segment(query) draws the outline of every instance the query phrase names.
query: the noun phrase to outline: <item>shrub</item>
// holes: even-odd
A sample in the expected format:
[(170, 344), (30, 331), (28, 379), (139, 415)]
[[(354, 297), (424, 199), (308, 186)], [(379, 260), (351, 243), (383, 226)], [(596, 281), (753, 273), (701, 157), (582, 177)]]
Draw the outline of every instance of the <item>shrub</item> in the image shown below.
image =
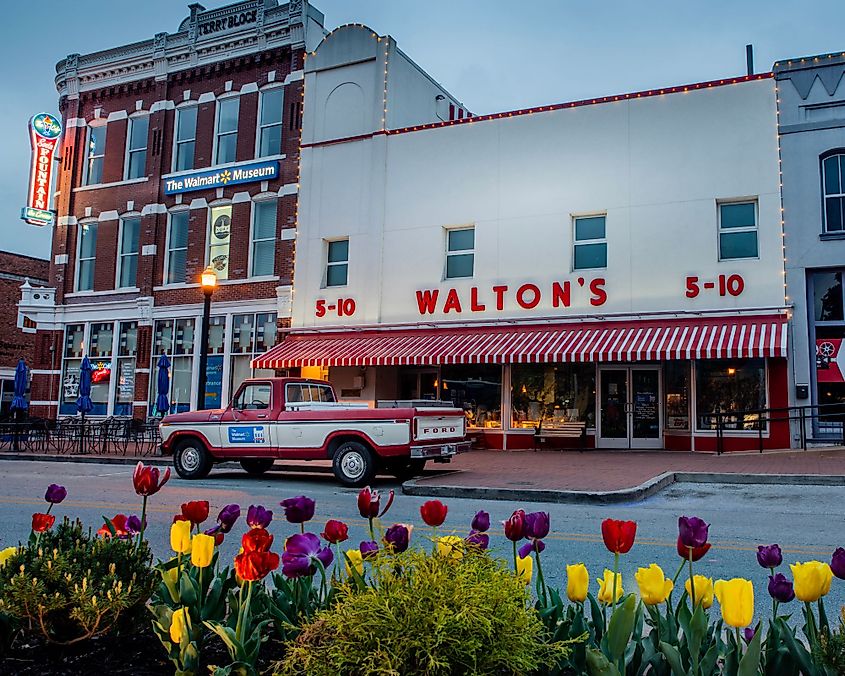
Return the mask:
[(55, 531), (42, 532), (38, 539), (32, 538), (0, 568), (0, 610), (21, 624), (42, 633), (49, 642), (68, 645), (106, 633), (116, 625), (121, 618), (140, 610), (149, 597), (156, 579), (155, 571), (150, 568), (151, 554), (145, 542), (136, 547), (135, 541), (127, 539), (93, 537), (89, 531), (84, 533), (81, 522), (65, 519)]
[(276, 668), (284, 675), (332, 676), (342, 673), (389, 675), (523, 673), (531, 672), (544, 663), (554, 662), (569, 650), (565, 643), (544, 643), (542, 625), (535, 611), (529, 608), (529, 595), (524, 584), (500, 562), (471, 547), (461, 559), (410, 551), (395, 556), (383, 554), (374, 560), (371, 585), (364, 585), (359, 577), (340, 586), (336, 605), (317, 614), (311, 623), (304, 625), (298, 638), (289, 644), (289, 654)]
[(845, 606), (840, 611), (841, 620), (838, 630), (831, 632), (830, 635), (823, 635), (820, 640), (819, 652), (822, 664), (830, 668), (835, 674), (845, 674)]

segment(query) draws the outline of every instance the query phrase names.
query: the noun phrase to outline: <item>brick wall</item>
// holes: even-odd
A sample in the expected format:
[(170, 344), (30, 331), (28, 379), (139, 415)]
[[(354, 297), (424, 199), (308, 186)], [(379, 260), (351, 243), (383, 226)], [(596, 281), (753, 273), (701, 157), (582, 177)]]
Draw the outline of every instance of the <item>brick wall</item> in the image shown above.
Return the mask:
[(25, 333), (17, 327), (17, 316), (16, 307), (20, 297), (20, 287), (28, 277), (34, 285), (46, 284), (49, 271), (49, 264), (47, 260), (0, 251), (0, 305), (5, 309), (0, 314), (0, 367), (14, 368), (19, 358), (23, 357), (28, 365), (32, 365), (34, 357), (35, 334)]

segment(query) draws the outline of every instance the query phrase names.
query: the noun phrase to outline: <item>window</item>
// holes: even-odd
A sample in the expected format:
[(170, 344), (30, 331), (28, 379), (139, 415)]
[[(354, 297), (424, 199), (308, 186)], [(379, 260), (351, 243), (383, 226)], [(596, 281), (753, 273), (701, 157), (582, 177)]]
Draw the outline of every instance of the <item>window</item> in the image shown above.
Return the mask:
[(689, 424), (690, 363), (686, 361), (671, 360), (664, 363), (664, 385), (666, 392), (666, 420), (665, 427), (669, 430), (689, 430)]
[(77, 277), (77, 291), (88, 291), (94, 289), (94, 278), (98, 223), (83, 224), (79, 226), (79, 251), (77, 259), (78, 268)]
[(191, 409), (191, 396), (193, 361), (195, 338), (195, 319), (171, 319), (156, 321), (154, 331), (150, 375), (150, 396), (149, 413), (154, 414), (157, 395), (157, 364), (161, 354), (167, 354), (171, 360), (169, 401), (170, 405), (170, 412), (183, 412)]
[(277, 204), (276, 200), (255, 202), (253, 212), (251, 276), (269, 276), (274, 274), (275, 244), (276, 234)]
[(719, 260), (726, 260), (744, 258), (754, 258), (758, 256), (756, 213), (756, 202), (745, 202), (743, 203), (727, 203), (719, 204)]
[(101, 124), (89, 127), (88, 134), (88, 148), (86, 164), (85, 181), (85, 185), (92, 185), (102, 183), (107, 124)]
[(330, 386), (302, 383), (304, 384), (288, 384), (286, 387), (286, 404), (309, 403), (331, 403), (335, 402), (333, 391)]
[(106, 415), (108, 410), (109, 395), (111, 387), (112, 363), (114, 332), (115, 328), (113, 322), (91, 323), (90, 330), (90, 348), (87, 352), (92, 365), (91, 382), (91, 399), (93, 406), (91, 413), (95, 415)]
[(573, 266), (575, 270), (582, 269), (603, 268), (607, 267), (606, 215), (579, 217), (574, 218), (574, 237)]
[(232, 205), (226, 205), (210, 208), (210, 231), (208, 239), (208, 253), (207, 260), (217, 275), (218, 280), (228, 279), (228, 271), (231, 225)]
[(174, 171), (181, 171), (193, 169), (196, 136), (197, 114), (197, 106), (191, 106), (176, 109), (176, 128), (175, 139), (176, 145), (174, 155)]
[(461, 228), (463, 229), (447, 230), (446, 271), (445, 279), (473, 277), (474, 272), (474, 228)]
[(468, 428), (502, 428), (501, 412), (502, 390), (502, 367), (498, 365), (482, 365), (443, 365), (440, 371), (440, 400), (451, 401), (452, 405), (465, 411)]
[(717, 417), (706, 414), (720, 413), (725, 414), (722, 419), (726, 429), (745, 430), (758, 430), (759, 416), (755, 411), (765, 408), (766, 396), (765, 361), (761, 358), (736, 360), (700, 360), (696, 362), (696, 401), (699, 429), (715, 429), (717, 425)]
[(814, 316), (816, 321), (843, 321), (843, 298), (842, 275), (841, 271), (821, 272), (813, 274)]
[(845, 228), (845, 154), (835, 154), (824, 158), (822, 163), (823, 171), (824, 224), (824, 232), (842, 232)]
[(129, 118), (129, 123), (127, 143), (127, 156), (126, 179), (133, 179), (145, 176), (147, 151), (147, 145), (149, 118), (146, 114), (142, 116)]
[(113, 414), (123, 416), (131, 416), (134, 402), (137, 347), (137, 331), (138, 323), (134, 321), (120, 323), (117, 365), (117, 377), (115, 399)]
[(590, 363), (574, 364), (512, 365), (512, 427), (518, 429), (555, 429), (567, 422), (585, 422), (589, 428), (595, 427), (595, 365)]
[(231, 97), (218, 101), (216, 137), (216, 164), (230, 163), (236, 161), (237, 139), (238, 133), (239, 97)]
[(234, 404), (234, 408), (238, 410), (265, 410), (270, 408), (271, 402), (271, 383), (251, 383), (243, 388), (237, 397)]
[(63, 415), (70, 415), (76, 413), (76, 400), (78, 396), (79, 378), (79, 369), (84, 348), (85, 324), (66, 325), (63, 358), (64, 363), (62, 373), (61, 400), (59, 412)]
[(235, 392), (240, 384), (246, 379), (251, 377), (274, 376), (274, 370), (253, 369), (250, 364), (252, 359), (264, 353), (276, 344), (276, 321), (277, 317), (276, 313), (234, 314), (232, 320), (232, 334), (230, 340), (231, 365), (230, 372), (230, 392)]
[(170, 219), (167, 242), (166, 272), (164, 280), (165, 284), (185, 283), (186, 279), (186, 263), (188, 240), (188, 229), (190, 213), (187, 209), (170, 213)]
[(283, 90), (280, 86), (261, 92), (259, 131), (259, 157), (281, 154), (282, 128)]
[(349, 243), (348, 239), (327, 242), (326, 287), (345, 286), (348, 282), (348, 275)]
[(135, 287), (137, 283), (137, 264), (138, 260), (140, 227), (141, 219), (137, 217), (121, 219), (120, 236), (117, 267), (118, 271), (117, 276), (118, 288)]

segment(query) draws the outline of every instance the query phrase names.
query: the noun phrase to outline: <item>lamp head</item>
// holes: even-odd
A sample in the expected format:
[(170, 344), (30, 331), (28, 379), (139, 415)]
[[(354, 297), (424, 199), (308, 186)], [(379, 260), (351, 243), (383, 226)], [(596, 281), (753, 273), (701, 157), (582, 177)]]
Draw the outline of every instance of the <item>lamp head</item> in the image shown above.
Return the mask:
[(209, 294), (213, 292), (217, 284), (217, 276), (212, 267), (208, 266), (201, 274), (201, 285), (204, 292)]

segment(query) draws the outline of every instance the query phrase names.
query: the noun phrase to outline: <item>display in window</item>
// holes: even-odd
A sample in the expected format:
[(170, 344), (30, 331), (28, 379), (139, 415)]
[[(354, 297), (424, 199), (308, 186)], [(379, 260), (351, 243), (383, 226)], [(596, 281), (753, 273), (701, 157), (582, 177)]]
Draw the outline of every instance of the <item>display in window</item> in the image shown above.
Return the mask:
[(566, 422), (585, 422), (588, 427), (595, 427), (595, 366), (591, 364), (551, 364), (547, 365), (513, 365), (511, 372), (512, 427), (516, 429), (532, 429), (536, 432), (563, 427)]
[(232, 208), (230, 204), (225, 206), (211, 208), (211, 217), (208, 259), (217, 276), (218, 280), (228, 279), (230, 241), (231, 233), (231, 222)]
[(696, 363), (696, 388), (698, 428), (703, 429), (716, 429), (720, 419), (724, 429), (749, 430), (757, 430), (761, 424), (765, 430), (765, 418), (761, 422), (759, 411), (766, 406), (766, 389), (765, 364), (763, 359), (745, 359), (743, 360), (701, 360)]
[(441, 400), (450, 401), (452, 405), (465, 411), (468, 427), (477, 428), (497, 429), (502, 427), (501, 414), (501, 395), (502, 367), (497, 365), (456, 365), (441, 367), (439, 382)]
[(690, 403), (689, 399), (690, 377), (690, 362), (684, 361), (667, 361), (664, 367), (664, 377), (666, 393), (666, 430), (689, 430)]
[(845, 378), (843, 378), (843, 371), (840, 365), (840, 358), (842, 342), (842, 338), (817, 338), (816, 343), (816, 358), (817, 382), (838, 383), (845, 382)]

